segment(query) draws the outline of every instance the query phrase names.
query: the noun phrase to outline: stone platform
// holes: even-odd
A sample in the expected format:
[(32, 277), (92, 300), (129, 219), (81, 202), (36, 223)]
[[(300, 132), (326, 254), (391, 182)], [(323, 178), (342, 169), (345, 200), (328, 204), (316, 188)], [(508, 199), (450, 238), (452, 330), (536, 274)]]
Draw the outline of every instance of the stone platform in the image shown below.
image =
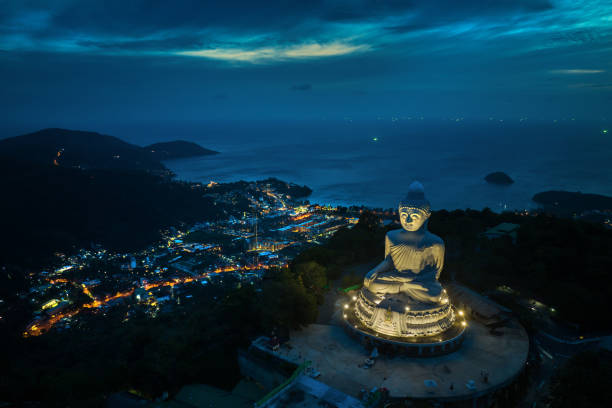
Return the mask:
[(455, 311), (450, 303), (445, 291), (443, 291), (444, 301), (436, 304), (431, 304), (413, 300), (410, 296), (403, 293), (391, 294), (385, 294), (380, 298), (365, 287), (363, 287), (354, 301), (348, 305), (347, 313), (354, 326), (359, 326), (364, 332), (376, 335), (383, 335), (396, 339), (412, 339), (416, 337), (434, 337), (447, 331), (454, 326), (456, 320)]
[(344, 320), (346, 331), (366, 348), (377, 347), (381, 353), (392, 355), (404, 355), (414, 357), (428, 357), (450, 353), (459, 349), (463, 341), (466, 327), (464, 320), (455, 320), (452, 325), (443, 332), (439, 334), (431, 336), (397, 337), (374, 332), (370, 328), (363, 326), (359, 318), (352, 311), (348, 311), (344, 316)]
[[(371, 368), (364, 368), (364, 361), (370, 353), (351, 337), (342, 326), (313, 324), (300, 331), (292, 332), (289, 344), (282, 347), (276, 352), (281, 358), (298, 363), (308, 360), (312, 362), (312, 367), (321, 373), (318, 380), (349, 395), (357, 397), (362, 389), (369, 390), (375, 387), (387, 387), (392, 397), (456, 400), (469, 399), (485, 395), (510, 383), (523, 369), (529, 349), (529, 340), (525, 331), (515, 320), (499, 330), (502, 335), (491, 335), (486, 327), (476, 322), (470, 321), (464, 335), (463, 346), (451, 354), (426, 358), (413, 358), (405, 356), (386, 356), (381, 354)], [(425, 380), (433, 380), (436, 386), (427, 386)], [(482, 373), (487, 373), (488, 382), (484, 382)], [(465, 386), (473, 380), (473, 387)]]
[[(386, 313), (384, 307), (377, 307), (374, 313), (378, 315), (365, 321), (379, 320), (375, 325), (364, 325), (364, 305), (370, 303), (363, 297), (364, 287), (357, 296), (353, 295), (353, 301), (346, 303), (342, 306), (342, 320), (348, 333), (366, 348), (377, 347), (380, 352), (392, 355), (405, 355), (415, 357), (427, 357), (445, 354), (456, 351), (462, 345), (466, 322), (462, 312), (458, 313), (450, 303), (435, 307), (432, 315), (432, 309), (424, 307), (420, 309), (413, 307), (408, 311), (404, 310), (404, 306), (400, 304), (400, 310), (395, 310), (390, 307)], [(420, 326), (435, 326), (434, 330), (414, 329)], [(388, 319), (380, 314), (389, 313)], [(427, 319), (434, 321), (432, 325)], [(389, 326), (388, 330), (380, 330)], [(376, 327), (379, 331), (370, 326)]]

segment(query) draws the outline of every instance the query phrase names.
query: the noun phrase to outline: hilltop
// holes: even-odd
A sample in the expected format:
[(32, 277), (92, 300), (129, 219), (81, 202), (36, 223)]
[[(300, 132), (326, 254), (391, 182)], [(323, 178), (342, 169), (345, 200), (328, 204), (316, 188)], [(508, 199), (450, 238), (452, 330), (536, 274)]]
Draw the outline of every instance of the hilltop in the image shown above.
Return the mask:
[(612, 211), (612, 197), (602, 195), (577, 192), (559, 191), (546, 191), (535, 194), (531, 200), (539, 204), (546, 210), (559, 215), (576, 214), (580, 214), (589, 211), (599, 211), (608, 212)]
[(40, 164), (52, 164), (63, 167), (76, 167), (84, 169), (124, 169), (160, 172), (165, 170), (164, 166), (146, 150), (139, 146), (128, 143), (118, 138), (93, 132), (62, 129), (56, 128), (50, 128), (27, 134), (0, 140), (0, 155), (23, 161)]
[(181, 140), (176, 141), (157, 143), (146, 146), (144, 147), (152, 156), (158, 160), (164, 160), (182, 158), (212, 155), (218, 154), (219, 152), (204, 148), (195, 143)]
[(515, 182), (514, 181), (514, 180), (504, 172), (498, 171), (499, 172), (494, 172), (489, 174), (484, 178), (487, 182), (491, 184), (502, 185), (509, 185)]
[(228, 205), (214, 202), (212, 198), (204, 196), (204, 190), (191, 184), (175, 181), (149, 172), (118, 169), (83, 169), (19, 161), (4, 157), (0, 162), (0, 191), (3, 197), (11, 197), (0, 201), (0, 213), (8, 215), (3, 224), (3, 232), (10, 238), (0, 249), (1, 267), (8, 264), (25, 265), (38, 265), (55, 251), (69, 251), (74, 247), (89, 247), (92, 243), (98, 243), (111, 250), (122, 251), (145, 247), (159, 239), (159, 230), (184, 223), (212, 220), (227, 216), (233, 209)]
[[(0, 251), (2, 262), (36, 265), (55, 251), (64, 251), (74, 247), (87, 247), (93, 242), (100, 243), (111, 249), (124, 250), (146, 246), (159, 238), (159, 230), (174, 225), (224, 217), (233, 209), (215, 202), (196, 186), (187, 183), (172, 181), (170, 171), (161, 163), (159, 155), (151, 154), (150, 149), (125, 142), (118, 138), (94, 132), (50, 128), (23, 135), (0, 140), (0, 170), (4, 176), (0, 180), (0, 193), (11, 200), (0, 200), (0, 213), (10, 214), (3, 226), (4, 232), (12, 238)], [(193, 143), (181, 142), (160, 144), (167, 147), (166, 157), (176, 157), (189, 151), (211, 152)]]
[(86, 169), (127, 170), (140, 170), (160, 174), (169, 172), (160, 161), (166, 159), (215, 154), (216, 152), (204, 148), (194, 143), (183, 141), (178, 141), (154, 144), (146, 147), (138, 146), (124, 141), (116, 137), (93, 132), (55, 128), (48, 128), (31, 133), (0, 140), (0, 157), (8, 157), (21, 161), (45, 165)]

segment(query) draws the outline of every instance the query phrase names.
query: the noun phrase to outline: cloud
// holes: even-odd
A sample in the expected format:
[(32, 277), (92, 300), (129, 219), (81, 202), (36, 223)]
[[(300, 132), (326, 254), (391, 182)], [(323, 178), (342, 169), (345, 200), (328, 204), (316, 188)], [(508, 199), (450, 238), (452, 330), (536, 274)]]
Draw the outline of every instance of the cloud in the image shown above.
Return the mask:
[(131, 40), (82, 40), (77, 42), (77, 45), (85, 48), (105, 50), (121, 50), (144, 51), (177, 50), (188, 48), (200, 48), (204, 46), (205, 42), (205, 36), (189, 34), (191, 35), (174, 35), (166, 37), (161, 35), (159, 38), (154, 38)]
[(549, 72), (553, 74), (570, 75), (574, 75), (593, 74), (604, 73), (605, 71), (606, 70), (596, 69), (558, 69), (556, 70), (552, 70)]
[(291, 86), (291, 88), (290, 89), (294, 91), (308, 91), (312, 89), (312, 85), (310, 84), (298, 84)]
[[(270, 65), (296, 61), (308, 63), (340, 56), (352, 56), (370, 58), (359, 70), (371, 70), (378, 66), (393, 69), (380, 61), (415, 64), (423, 60), (457, 57), (490, 60), (519, 55), (529, 55), (539, 50), (564, 51), (582, 41), (590, 41), (582, 52), (591, 54), (608, 46), (612, 30), (604, 0), (501, 0), (492, 1), (472, 0), (311, 0), (307, 2), (270, 1), (270, 8), (250, 0), (228, 0), (221, 2), (203, 2), (199, 0), (177, 0), (170, 2), (143, 0), (56, 0), (52, 2), (40, 0), (0, 0), (0, 50), (15, 52), (73, 53), (82, 55), (160, 57), (191, 64), (187, 57), (206, 59), (211, 66), (225, 67), (226, 63)], [(545, 66), (564, 66), (564, 62), (550, 61)]]
[(252, 49), (238, 48), (223, 48), (225, 47), (188, 51), (180, 51), (175, 54), (181, 55), (221, 60), (232, 62), (253, 62), (251, 63), (276, 61), (340, 56), (369, 50), (370, 46), (364, 44), (358, 45), (353, 45), (340, 42), (333, 42), (326, 44), (320, 44), (316, 43), (308, 44), (303, 44), (287, 47), (272, 46)]
[(180, 55), (198, 57), (238, 62), (252, 62), (267, 59), (275, 58), (278, 54), (273, 48), (261, 48), (252, 50), (224, 48), (218, 48), (214, 49), (208, 49), (192, 51), (181, 51), (176, 53)]
[(367, 45), (351, 45), (338, 42), (322, 45), (318, 43), (301, 45), (289, 48), (285, 50), (284, 55), (290, 58), (299, 58), (322, 57), (343, 55), (361, 51), (367, 51), (370, 47)]
[[(7, 44), (0, 40), (0, 48), (11, 49), (10, 38), (18, 34), (25, 38), (19, 43), (31, 45), (38, 52), (44, 47), (61, 49), (60, 43), (72, 43), (62, 49), (74, 49), (75, 43), (83, 51), (100, 50), (107, 53), (114, 50), (127, 51), (166, 51), (203, 49), (210, 43), (238, 42), (234, 48), (265, 47), (272, 42), (279, 46), (292, 46), (303, 42), (326, 43), (358, 33), (364, 28), (375, 26), (394, 26), (386, 21), (394, 21), (398, 32), (409, 27), (422, 27), (477, 17), (520, 12), (538, 12), (553, 7), (548, 0), (498, 0), (484, 3), (480, 0), (432, 0), (425, 2), (409, 0), (313, 0), (302, 2), (271, 1), (268, 7), (264, 7), (258, 2), (250, 0), (228, 0), (221, 2), (203, 2), (199, 0), (175, 0), (170, 2), (143, 0), (57, 0), (53, 2), (38, 0), (4, 0), (0, 12), (0, 38), (4, 37)], [(308, 50), (303, 50), (310, 58), (317, 49)], [(320, 49), (319, 53), (334, 52), (328, 49)], [(299, 53), (298, 49), (289, 52)], [(263, 43), (257, 44), (263, 38)]]

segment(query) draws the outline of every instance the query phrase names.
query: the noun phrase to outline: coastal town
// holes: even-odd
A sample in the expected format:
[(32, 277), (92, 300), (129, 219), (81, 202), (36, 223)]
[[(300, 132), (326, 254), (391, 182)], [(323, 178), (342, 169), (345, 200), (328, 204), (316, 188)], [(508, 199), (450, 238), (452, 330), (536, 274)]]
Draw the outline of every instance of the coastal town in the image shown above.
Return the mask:
[[(81, 249), (72, 254), (55, 253), (55, 264), (29, 276), (30, 290), (19, 297), (28, 301), (33, 311), (32, 319), (23, 332), (23, 337), (38, 336), (52, 330), (66, 330), (79, 325), (91, 315), (104, 315), (115, 306), (128, 305), (125, 322), (135, 313), (144, 313), (152, 319), (163, 313), (170, 313), (177, 304), (189, 302), (197, 285), (212, 285), (230, 276), (235, 285), (255, 284), (269, 269), (285, 267), (295, 255), (309, 246), (320, 244), (341, 228), (350, 227), (357, 223), (359, 212), (311, 204), (292, 198), (286, 191), (280, 192), (269, 183), (250, 183), (210, 194), (218, 202), (233, 202), (238, 197), (248, 200), (248, 210), (219, 221), (197, 223), (193, 225), (171, 227), (163, 231), (159, 242), (141, 251), (130, 253), (113, 253), (93, 243), (91, 248)], [(195, 186), (214, 191), (218, 183), (211, 182), (206, 186)]]

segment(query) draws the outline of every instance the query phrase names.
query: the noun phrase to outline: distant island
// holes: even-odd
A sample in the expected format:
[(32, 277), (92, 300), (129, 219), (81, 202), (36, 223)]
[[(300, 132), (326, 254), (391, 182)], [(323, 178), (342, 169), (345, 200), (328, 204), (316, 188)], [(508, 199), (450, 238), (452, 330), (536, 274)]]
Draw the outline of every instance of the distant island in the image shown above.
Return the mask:
[(581, 214), (589, 211), (612, 212), (612, 197), (595, 194), (584, 194), (580, 192), (556, 191), (546, 191), (535, 194), (531, 200), (541, 205), (546, 210), (560, 215), (573, 214)]
[(145, 147), (151, 154), (154, 157), (158, 160), (164, 160), (211, 155), (219, 154), (219, 152), (204, 148), (195, 143), (181, 140), (176, 141), (166, 142), (152, 144)]
[(498, 171), (499, 172), (494, 172), (489, 174), (484, 178), (487, 182), (491, 184), (502, 185), (509, 185), (515, 182), (514, 181), (510, 176), (509, 177), (506, 173)]
[(31, 163), (64, 167), (88, 169), (141, 170), (157, 174), (165, 173), (169, 175), (170, 171), (160, 162), (163, 160), (177, 158), (215, 154), (218, 153), (204, 148), (192, 142), (179, 141), (159, 143), (144, 147), (128, 143), (116, 137), (93, 132), (55, 128), (50, 128), (27, 134), (0, 140), (0, 157), (5, 157)]

